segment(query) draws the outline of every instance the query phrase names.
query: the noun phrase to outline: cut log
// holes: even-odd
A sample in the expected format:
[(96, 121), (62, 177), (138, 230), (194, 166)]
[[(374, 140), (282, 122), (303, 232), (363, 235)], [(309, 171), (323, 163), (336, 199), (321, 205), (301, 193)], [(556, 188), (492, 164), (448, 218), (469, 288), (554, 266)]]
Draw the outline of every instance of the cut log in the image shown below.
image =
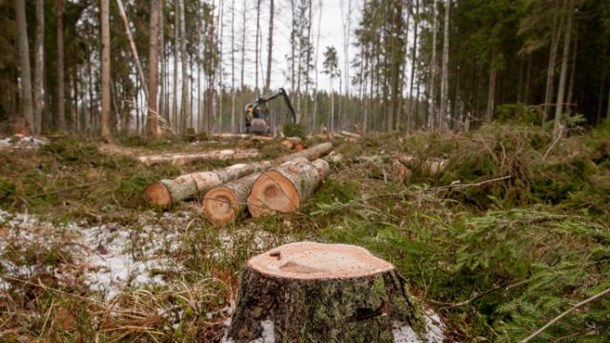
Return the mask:
[(259, 156), (259, 151), (255, 149), (237, 150), (231, 149), (227, 149), (223, 150), (219, 150), (193, 153), (176, 153), (155, 155), (139, 156), (138, 160), (148, 166), (161, 163), (168, 162), (177, 165), (183, 165), (199, 161), (210, 160), (219, 160), (242, 159), (255, 158)]
[(165, 209), (169, 208), (174, 203), (192, 198), (199, 193), (207, 191), (223, 183), (241, 178), (246, 175), (259, 171), (263, 171), (274, 165), (279, 165), (288, 161), (304, 158), (312, 160), (325, 155), (332, 151), (332, 143), (323, 143), (308, 149), (279, 158), (273, 161), (266, 161), (243, 164), (238, 164), (222, 169), (211, 171), (199, 172), (182, 175), (174, 179), (165, 179), (147, 186), (144, 192), (144, 197), (149, 204)]
[(447, 159), (433, 158), (426, 160), (420, 160), (412, 156), (408, 155), (400, 155), (396, 157), (396, 160), (405, 166), (409, 169), (419, 168), (420, 172), (434, 176), (440, 174), (446, 167), (449, 162)]
[(376, 257), (365, 249), (353, 245), (300, 242), (285, 245), (251, 258), (242, 271), (235, 312), (222, 342), (250, 342), (254, 341), (275, 342), (396, 342), (405, 339), (403, 333), (408, 331), (414, 333), (409, 342), (423, 342), (426, 324), (406, 289), (403, 278), (399, 276), (393, 265)]
[(226, 182), (238, 179), (246, 175), (269, 168), (273, 164), (267, 161), (244, 164), (237, 164), (221, 169), (210, 171), (200, 172), (183, 175), (171, 180), (165, 179), (150, 185), (144, 190), (144, 195), (149, 204), (165, 209), (169, 208), (174, 203), (194, 197), (198, 193), (207, 191)]
[(280, 164), (303, 157), (309, 160), (314, 160), (319, 158), (330, 153), (333, 149), (333, 145), (330, 141), (325, 143), (322, 143), (312, 147), (276, 159), (275, 163), (279, 165)]
[[(247, 198), (251, 191), (254, 182), (264, 173), (258, 172), (214, 188), (207, 192), (204, 198), (202, 208), (204, 217), (212, 223), (216, 225), (226, 225), (234, 222), (241, 213), (245, 210)], [(300, 158), (294, 161), (304, 162), (307, 163), (308, 159)]]
[(361, 135), (356, 133), (354, 133), (347, 131), (342, 131), (339, 133), (343, 136), (351, 138), (357, 139), (361, 138)]
[(305, 162), (288, 162), (261, 175), (252, 186), (252, 190), (247, 200), (248, 209), (252, 216), (256, 217), (278, 213), (286, 213), (293, 212), (300, 207), (303, 201), (310, 197), (330, 172), (329, 162), (319, 159), (311, 163)]

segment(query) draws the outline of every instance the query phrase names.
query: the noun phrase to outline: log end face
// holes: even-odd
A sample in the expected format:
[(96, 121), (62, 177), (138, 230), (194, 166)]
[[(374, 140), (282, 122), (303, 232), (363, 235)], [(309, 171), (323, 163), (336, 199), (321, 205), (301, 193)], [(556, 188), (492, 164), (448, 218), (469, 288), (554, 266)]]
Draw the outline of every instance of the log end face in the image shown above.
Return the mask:
[(207, 193), (204, 198), (202, 207), (204, 216), (211, 222), (218, 225), (228, 224), (234, 222), (237, 216), (237, 208), (239, 200), (234, 193), (227, 189), (221, 188), (216, 188)]
[(163, 209), (167, 209), (171, 206), (172, 202), (171, 194), (168, 188), (161, 182), (158, 182), (148, 185), (144, 191), (144, 196), (146, 201), (151, 205)]
[(287, 213), (295, 211), (300, 205), (300, 200), (299, 195), (292, 182), (277, 172), (272, 171), (261, 175), (254, 184), (250, 195), (247, 200), (248, 209), (253, 217), (258, 217), (278, 213)]
[(357, 246), (341, 244), (327, 244), (311, 242), (298, 242), (284, 245), (252, 258), (248, 262), (248, 266), (260, 273), (275, 277), (291, 279), (341, 279), (372, 276), (394, 270), (394, 266), (390, 263), (376, 257), (367, 250)]

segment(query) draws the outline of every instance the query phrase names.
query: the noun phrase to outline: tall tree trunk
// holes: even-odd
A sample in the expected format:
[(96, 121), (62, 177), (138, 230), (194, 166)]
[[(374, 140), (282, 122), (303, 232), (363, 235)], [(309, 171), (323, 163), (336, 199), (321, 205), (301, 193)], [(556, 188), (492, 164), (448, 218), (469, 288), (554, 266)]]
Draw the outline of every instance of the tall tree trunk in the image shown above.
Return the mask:
[(222, 66), (223, 44), (224, 40), (223, 35), (224, 25), (222, 24), (224, 21), (224, 0), (219, 0), (219, 4), (218, 17), (217, 21), (218, 25), (217, 35), (215, 38), (216, 45), (218, 45), (218, 62), (215, 66), (216, 70), (214, 71), (217, 75), (218, 82), (217, 101), (216, 111), (217, 111), (216, 121), (218, 124), (217, 128), (218, 132), (222, 132), (223, 128), (223, 93), (224, 93), (222, 84), (223, 82), (222, 75)]
[(439, 116), (438, 121), (439, 129), (443, 130), (448, 129), (449, 117), (447, 112), (448, 108), (449, 72), (448, 68), (449, 62), (449, 23), (450, 17), (451, 1), (446, 1), (445, 6), (444, 32), (442, 65), (441, 80), (441, 94)]
[(179, 132), (180, 128), (180, 119), (178, 107), (178, 92), (179, 70), (179, 53), (180, 49), (179, 28), (180, 25), (179, 20), (180, 16), (178, 12), (180, 8), (179, 3), (180, 0), (175, 0), (174, 3), (175, 10), (174, 23), (174, 53), (173, 58), (174, 66), (172, 87), (173, 85), (172, 104), (172, 124), (176, 132)]
[(102, 54), (101, 78), (102, 80), (102, 121), (101, 136), (107, 139), (110, 138), (111, 133), (110, 128), (110, 108), (111, 104), (110, 73), (110, 41), (109, 18), (109, 0), (101, 0), (101, 12)]
[(65, 92), (64, 79), (65, 75), (64, 70), (64, 53), (63, 30), (63, 0), (55, 0), (56, 37), (57, 81), (56, 91), (57, 93), (56, 100), (57, 104), (56, 123), (57, 129), (60, 131), (66, 131), (65, 112)]
[[(158, 83), (160, 87), (160, 91), (158, 94), (159, 99), (158, 118), (162, 118), (166, 123), (170, 123), (167, 109), (166, 92), (167, 66), (167, 60), (165, 52), (164, 20), (163, 13), (163, 2), (160, 3), (159, 14), (159, 49), (160, 71), (160, 79)], [(151, 4), (151, 10), (153, 5)]]
[(24, 120), (24, 127), (20, 128), (21, 129), (27, 131), (34, 129), (34, 113), (32, 99), (32, 89), (29, 54), (29, 47), (25, 7), (25, 0), (15, 0), (15, 6), (17, 23), (19, 52), (20, 68), (20, 81), (19, 96), (21, 104), (21, 115)]
[(559, 15), (555, 14), (553, 21), (553, 26), (551, 46), (549, 53), (549, 61), (547, 67), (547, 74), (545, 94), (545, 98), (543, 106), (543, 114), (542, 123), (545, 123), (550, 114), (550, 107), (552, 102), (552, 98), (554, 90), (555, 70), (557, 54), (557, 50), (559, 45), (560, 37), (561, 30), (560, 29), (561, 24), (558, 19)]
[(269, 92), (270, 88), (271, 77), (272, 63), (273, 39), (274, 17), (274, 0), (269, 0), (269, 24), (268, 41), (267, 66), (266, 75), (265, 92)]
[[(566, 98), (566, 102), (568, 107), (568, 111), (571, 112), (572, 108), (572, 104), (573, 92), (575, 81), (576, 65), (578, 46), (578, 36), (575, 32), (573, 51), (572, 52), (572, 57), (571, 62), (572, 62), (570, 74), (570, 79), (568, 89), (568, 93)], [(599, 105), (600, 109), (601, 109), (601, 104)]]
[[(347, 0), (347, 12), (342, 15), (343, 30), (344, 56), (344, 74), (345, 94), (346, 98), (349, 98), (349, 92), (350, 76), (349, 72), (350, 68), (349, 52), (351, 33), (352, 2), (352, 0)], [(343, 12), (343, 6), (341, 3), (341, 9)], [(340, 1), (343, 3), (343, 0)]]
[(259, 40), (260, 34), (260, 18), (261, 4), (261, 0), (257, 0), (256, 5), (256, 12), (255, 45), (255, 91), (258, 92), (259, 90), (259, 53), (260, 51), (259, 46), (260, 38)]
[(150, 21), (149, 54), (149, 82), (148, 87), (149, 91), (148, 100), (147, 125), (147, 138), (150, 140), (154, 140), (160, 138), (161, 134), (158, 123), (159, 113), (157, 102), (158, 86), (158, 48), (160, 29), (161, 0), (152, 0), (151, 3)]
[(415, 6), (414, 27), (413, 40), (411, 62), (411, 70), (409, 90), (409, 102), (410, 100), (409, 112), (407, 116), (407, 130), (412, 130), (413, 122), (414, 124), (416, 120), (416, 116), (417, 102), (413, 97), (413, 92), (415, 75), (418, 44), (419, 15), (419, 0), (415, 0)]
[(495, 94), (496, 90), (497, 70), (493, 66), (490, 66), (489, 77), (488, 97), (486, 110), (485, 115), (485, 121), (489, 123), (492, 121), (495, 107)]
[(235, 0), (232, 0), (231, 7), (231, 99), (230, 128), (230, 132), (236, 132), (236, 102), (235, 79)]
[(429, 91), (429, 98), (428, 129), (433, 130), (437, 127), (437, 123), (435, 122), (436, 114), (435, 88), (436, 70), (437, 36), (437, 24), (436, 3), (434, 0), (432, 3), (432, 12), (433, 20), (432, 27), (431, 31), (433, 36), (432, 43), (432, 50), (430, 64)]
[(243, 93), (245, 86), (245, 81), (244, 77), (245, 73), (245, 61), (246, 39), (246, 33), (247, 5), (247, 1), (243, 1), (242, 24), (242, 34), (241, 57), (241, 62), (240, 85), (240, 89)]
[(182, 119), (181, 124), (182, 132), (186, 132), (188, 125), (190, 113), (189, 104), (188, 77), (188, 56), (186, 50), (185, 16), (184, 0), (179, 0), (180, 10), (179, 8), (180, 17), (179, 21), (180, 23), (179, 27), (180, 31), (180, 51), (182, 76), (182, 84), (181, 117)]
[(567, 7), (567, 19), (565, 31), (564, 44), (563, 48), (561, 70), (555, 115), (554, 120), (554, 132), (556, 136), (560, 134), (561, 116), (563, 113), (565, 92), (566, 90), (566, 84), (568, 69), (569, 56), (571, 41), (571, 36), (574, 7), (574, 0), (568, 0)]
[(44, 86), (43, 82), (44, 74), (44, 0), (36, 0), (36, 22), (35, 51), (34, 82), (33, 105), (33, 119), (32, 128), (34, 133), (39, 134), (42, 128), (42, 116), (44, 105)]

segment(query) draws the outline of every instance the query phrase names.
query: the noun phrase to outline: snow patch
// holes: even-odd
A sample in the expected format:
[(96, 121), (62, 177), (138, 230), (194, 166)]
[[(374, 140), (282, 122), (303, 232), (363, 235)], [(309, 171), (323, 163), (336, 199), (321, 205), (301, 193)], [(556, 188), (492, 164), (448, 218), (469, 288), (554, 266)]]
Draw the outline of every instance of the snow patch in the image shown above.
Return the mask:
[(41, 137), (26, 136), (20, 134), (16, 134), (10, 137), (0, 140), (0, 150), (30, 150), (37, 149), (41, 146), (48, 144), (49, 140), (45, 138)]
[(425, 333), (422, 337), (415, 332), (410, 326), (397, 321), (393, 322), (393, 329), (394, 343), (442, 343), (445, 337), (443, 332), (445, 327), (438, 314), (431, 310), (426, 310), (424, 315), (425, 323)]

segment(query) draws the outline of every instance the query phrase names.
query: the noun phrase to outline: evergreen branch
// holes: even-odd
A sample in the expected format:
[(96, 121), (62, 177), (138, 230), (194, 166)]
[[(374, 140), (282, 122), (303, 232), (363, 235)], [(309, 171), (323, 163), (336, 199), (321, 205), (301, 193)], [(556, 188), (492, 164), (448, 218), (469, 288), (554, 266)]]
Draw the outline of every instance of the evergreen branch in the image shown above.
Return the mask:
[(603, 291), (588, 298), (580, 302), (551, 320), (546, 324), (535, 332), (520, 342), (521, 343), (526, 343), (533, 339), (549, 327), (564, 317), (568, 314), (581, 306), (586, 304), (603, 296), (606, 294), (610, 293), (610, 288), (608, 288)]

